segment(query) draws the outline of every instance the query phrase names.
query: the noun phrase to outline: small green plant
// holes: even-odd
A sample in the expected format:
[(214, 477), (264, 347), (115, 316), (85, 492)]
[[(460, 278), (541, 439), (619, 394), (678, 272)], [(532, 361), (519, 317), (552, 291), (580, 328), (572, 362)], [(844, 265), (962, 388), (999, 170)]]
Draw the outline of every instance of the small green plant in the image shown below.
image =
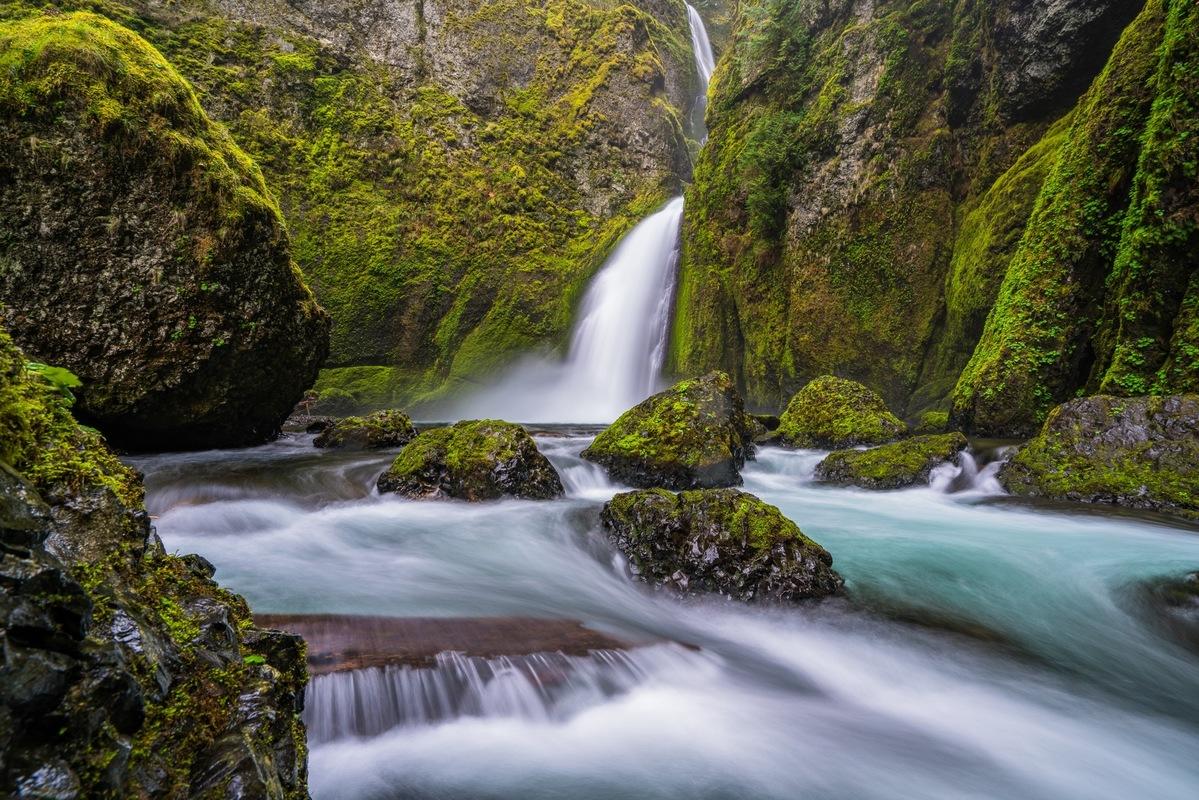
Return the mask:
[(266, 663), (264, 656), (254, 654), (252, 655), (248, 655), (244, 657), (244, 663), (248, 665), (262, 665)]
[(70, 390), (82, 387), (82, 381), (72, 372), (66, 368), (47, 365), (39, 362), (26, 362), (26, 369), (42, 379), (50, 390), (58, 394), (64, 407), (71, 408), (74, 404), (76, 399), (74, 393)]

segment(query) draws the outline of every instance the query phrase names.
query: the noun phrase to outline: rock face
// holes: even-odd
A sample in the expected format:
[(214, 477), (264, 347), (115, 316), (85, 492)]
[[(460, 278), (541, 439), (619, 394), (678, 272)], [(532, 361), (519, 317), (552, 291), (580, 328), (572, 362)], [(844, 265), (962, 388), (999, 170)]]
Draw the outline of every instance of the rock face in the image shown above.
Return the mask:
[(314, 441), (315, 447), (335, 449), (377, 449), (402, 447), (416, 437), (416, 431), (409, 416), (397, 410), (374, 412), (364, 417), (349, 417), (334, 421), (321, 429)]
[(928, 484), (933, 469), (944, 463), (957, 463), (968, 444), (966, 437), (959, 432), (941, 435), (919, 436), (868, 450), (843, 450), (832, 453), (816, 466), (815, 476), (822, 481), (871, 489), (895, 489)]
[(741, 481), (739, 470), (752, 450), (753, 426), (744, 411), (741, 398), (728, 375), (716, 372), (697, 379), (683, 381), (666, 391), (652, 396), (624, 414), (598, 436), (580, 455), (605, 467), (615, 480), (634, 486), (678, 489), (740, 485)]
[(775, 440), (787, 446), (801, 448), (839, 448), (888, 442), (906, 434), (907, 426), (890, 412), (882, 398), (866, 387), (853, 381), (829, 376), (825, 376), (812, 381), (793, 397), (781, 418)]
[(788, 602), (837, 594), (844, 582), (832, 568), (832, 557), (778, 510), (749, 494), (731, 488), (687, 491), (677, 494), (658, 489), (618, 494), (603, 508), (602, 521), (611, 541), (626, 555), (634, 574), (648, 582), (683, 592), (702, 592), (722, 594), (738, 600)]
[(330, 414), (410, 405), (413, 398), (488, 372), (530, 348), (555, 343), (570, 327), (574, 300), (619, 236), (680, 188), (691, 172), (691, 112), (699, 92), (689, 45), (686, 9), (680, 0), (581, 0), (187, 0), (132, 0), (92, 4), (137, 27), (195, 86), (203, 106), (262, 167), (287, 219), (296, 260), (335, 321), (328, 366), (319, 388), (350, 393), (353, 406)]
[(1018, 451), (999, 473), (1000, 482), (1013, 494), (1094, 503), (1106, 503), (1165, 512), (1191, 518), (1199, 517), (1199, 394), (1164, 397), (1130, 398), (1098, 396), (1067, 402), (1052, 412), (1039, 435)]
[(408, 444), (378, 481), (379, 491), (417, 498), (454, 498), (472, 501), (493, 500), (508, 497), (531, 499), (553, 499), (565, 493), (558, 474), (523, 428), (515, 424), (493, 420), (459, 422), (452, 426), (424, 431)]
[(198, 556), (176, 557), (165, 553), (142, 507), (142, 488), (134, 473), (117, 460), (94, 432), (77, 426), (67, 409), (68, 398), (25, 365), (25, 357), (0, 330), (0, 796), (79, 799), (106, 797), (249, 797), (306, 800), (306, 739), (300, 714), (306, 680), (303, 642), (292, 635), (254, 629), (244, 601), (215, 584), (211, 565)]
[(35, 17), (5, 25), (0, 35), (0, 67), (7, 77), (0, 94), (0, 306), (13, 336), (32, 358), (68, 367), (82, 379), (77, 412), (125, 447), (161, 449), (239, 445), (263, 441), (274, 433), (314, 377), (327, 351), (329, 323), (293, 264), (284, 223), (256, 165), (203, 113), (191, 88), (157, 51), (134, 33), (92, 14)]
[(1185, 0), (997, 0), (981, 2), (749, 0), (740, 4), (735, 33), (712, 85), (709, 113), (711, 132), (686, 195), (679, 296), (669, 364), (684, 375), (719, 368), (740, 376), (749, 405), (774, 405), (816, 376), (833, 372), (869, 384), (905, 417), (952, 406), (955, 424), (968, 432), (1000, 436), (1031, 436), (1054, 406), (1083, 392), (1135, 395), (1197, 391), (1199, 383), (1196, 264), (1199, 197), (1190, 155), (1199, 126), (1193, 74), (1199, 48), (1199, 8)]

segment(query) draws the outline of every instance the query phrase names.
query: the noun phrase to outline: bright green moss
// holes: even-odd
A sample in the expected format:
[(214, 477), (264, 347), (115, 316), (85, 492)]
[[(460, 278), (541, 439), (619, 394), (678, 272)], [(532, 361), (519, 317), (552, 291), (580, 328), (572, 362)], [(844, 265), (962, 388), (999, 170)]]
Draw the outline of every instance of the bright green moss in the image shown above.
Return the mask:
[(825, 375), (811, 382), (793, 397), (780, 419), (780, 425), (776, 433), (779, 442), (792, 447), (809, 448), (844, 447), (862, 444), (877, 444), (893, 440), (907, 433), (907, 426), (890, 412), (882, 398), (876, 393), (857, 382)]
[(920, 435), (940, 434), (946, 432), (950, 423), (948, 411), (928, 411), (921, 414), (917, 425), (914, 432)]
[(891, 489), (926, 484), (933, 469), (944, 463), (957, 461), (960, 453), (968, 444), (965, 436), (960, 433), (920, 436), (866, 450), (843, 450), (832, 453), (816, 467), (816, 475), (818, 479), (834, 483), (853, 485), (873, 489)]
[(323, 448), (378, 449), (404, 446), (416, 436), (416, 431), (409, 417), (401, 411), (395, 410), (377, 411), (364, 417), (348, 417), (338, 420), (319, 434), (314, 441), (315, 446)]

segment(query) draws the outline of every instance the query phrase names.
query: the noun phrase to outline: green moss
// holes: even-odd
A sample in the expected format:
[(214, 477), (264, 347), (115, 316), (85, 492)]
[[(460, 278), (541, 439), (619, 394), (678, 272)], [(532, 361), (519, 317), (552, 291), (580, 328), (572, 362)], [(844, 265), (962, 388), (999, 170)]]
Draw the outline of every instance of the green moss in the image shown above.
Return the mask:
[(410, 418), (399, 410), (387, 410), (373, 413), (364, 417), (347, 417), (339, 420), (321, 432), (313, 442), (317, 447), (329, 448), (378, 449), (382, 448), (401, 447), (416, 437), (416, 432)]
[(873, 489), (892, 489), (927, 484), (933, 469), (946, 462), (956, 462), (961, 451), (967, 447), (967, 440), (960, 432), (947, 434), (919, 436), (868, 450), (843, 450), (832, 453), (816, 467), (816, 475), (818, 479), (834, 483), (853, 485)]
[[(1150, 116), (1159, 96), (1185, 119), (1188, 112), (1168, 103), (1174, 82), (1160, 78), (1162, 59), (1189, 58), (1169, 41), (1194, 45), (1195, 29), (1191, 4), (1152, 1), (1123, 35), (1105, 69), (1077, 107), (1057, 159), (1042, 188), (1034, 212), (1009, 267), (983, 335), (954, 392), (954, 417), (977, 432), (1013, 436), (1033, 431), (1055, 405), (1078, 391), (1097, 388), (1097, 376), (1110, 372), (1109, 382), (1137, 392), (1150, 390), (1153, 370), (1162, 362), (1167, 334), (1146, 335), (1176, 308), (1181, 295), (1172, 261), (1145, 263), (1166, 281), (1140, 274), (1151, 286), (1138, 285), (1135, 250), (1157, 236), (1145, 223), (1154, 177), (1178, 162), (1164, 151), (1154, 156), (1146, 145), (1157, 137)], [(1189, 229), (1163, 226), (1164, 241)], [(1107, 334), (1099, 333), (1105, 304), (1110, 308)], [(1118, 341), (1113, 371), (1104, 369)], [(1117, 316), (1129, 323), (1120, 334)], [(1145, 291), (1160, 297), (1147, 304)], [(1162, 303), (1162, 294), (1175, 297)]]
[(831, 376), (824, 376), (811, 382), (793, 397), (780, 419), (780, 425), (776, 433), (779, 441), (787, 446), (806, 448), (839, 447), (887, 442), (906, 434), (907, 426), (890, 412), (882, 398), (866, 387), (856, 382)]
[(702, 378), (683, 381), (671, 388), (649, 398), (623, 414), (597, 437), (581, 456), (606, 466), (616, 479), (638, 486), (680, 488), (699, 486), (725, 486), (740, 483), (739, 468), (744, 464), (751, 429), (743, 411), (742, 402), (729, 376), (723, 373), (712, 373)]
[(949, 413), (945, 411), (928, 411), (921, 414), (917, 425), (914, 432), (920, 435), (940, 434), (947, 431), (950, 424)]
[(1004, 484), (1012, 493), (1096, 503), (1112, 503), (1128, 507), (1156, 509), (1187, 517), (1199, 517), (1199, 395), (1165, 397), (1127, 398), (1095, 396), (1062, 404), (1049, 415), (1040, 433), (1012, 457), (999, 475)]

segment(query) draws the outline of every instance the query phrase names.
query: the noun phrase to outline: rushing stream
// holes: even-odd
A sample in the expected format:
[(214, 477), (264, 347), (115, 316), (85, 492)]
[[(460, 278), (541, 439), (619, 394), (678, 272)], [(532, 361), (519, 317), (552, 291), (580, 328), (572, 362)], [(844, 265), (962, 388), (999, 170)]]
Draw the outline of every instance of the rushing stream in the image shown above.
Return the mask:
[[(380, 497), (369, 489), (392, 455), (316, 452), (306, 436), (255, 449), (141, 458), (152, 512), (168, 549), (201, 553), (216, 564), (221, 581), (247, 596), (256, 612), (332, 612), (380, 615), (468, 617), (511, 615), (578, 619), (603, 631), (657, 644), (557, 665), (446, 658), (436, 669), (318, 677), (309, 691), (312, 790), (315, 798), (837, 798), (1193, 798), (1199, 776), (1199, 656), (1172, 638), (1144, 600), (1143, 582), (1199, 567), (1199, 534), (1152, 520), (1032, 508), (994, 497), (989, 468), (943, 469), (928, 488), (886, 493), (824, 488), (809, 479), (818, 454), (767, 449), (745, 470), (746, 488), (778, 506), (832, 552), (850, 598), (780, 611), (718, 601), (680, 602), (631, 580), (598, 528), (599, 505), (618, 488), (577, 455), (588, 437), (559, 431), (538, 438), (568, 485), (568, 498), (550, 502), (419, 502)], [(537, 674), (544, 666), (568, 671), (569, 680), (548, 688)]]

